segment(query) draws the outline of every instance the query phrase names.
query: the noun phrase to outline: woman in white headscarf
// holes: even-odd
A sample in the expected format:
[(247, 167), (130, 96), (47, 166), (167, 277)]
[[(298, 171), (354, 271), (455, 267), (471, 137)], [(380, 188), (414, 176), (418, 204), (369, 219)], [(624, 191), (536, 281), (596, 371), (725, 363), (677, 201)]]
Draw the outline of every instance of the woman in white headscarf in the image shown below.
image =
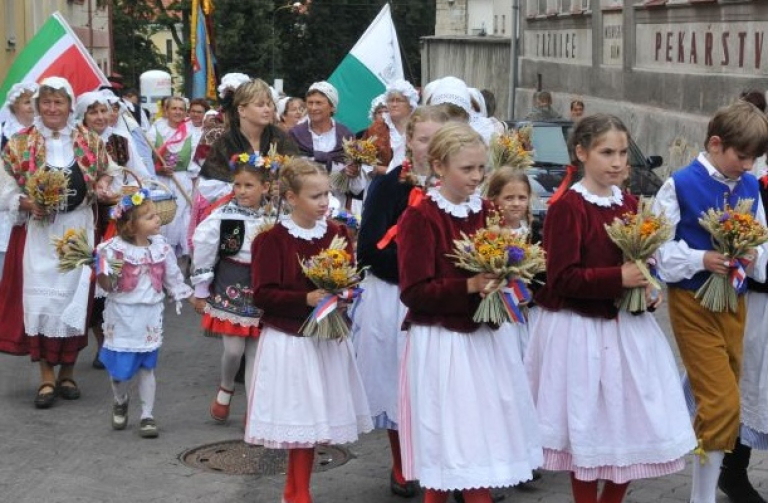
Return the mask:
[[(57, 396), (70, 400), (80, 398), (80, 391), (73, 377), (75, 364), (79, 351), (88, 344), (85, 331), (91, 284), (91, 270), (87, 267), (69, 272), (61, 272), (51, 237), (63, 235), (67, 229), (84, 228), (92, 245), (94, 232), (94, 202), (105, 195), (103, 188), (112, 182), (108, 173), (109, 161), (105, 145), (97, 135), (74, 121), (74, 94), (70, 84), (61, 77), (48, 77), (42, 81), (33, 99), (38, 114), (31, 127), (12, 137), (2, 154), (5, 173), (13, 179), (3, 184), (4, 189), (0, 195), (0, 207), (9, 209), (13, 217), (28, 219), (23, 255), (23, 268), (12, 271), (14, 275), (23, 273), (23, 318), (29, 352), (33, 361), (40, 363), (41, 381), (35, 400), (36, 408), (49, 408)], [(47, 211), (28, 195), (27, 182), (39, 170), (61, 171), (68, 177), (66, 195)], [(60, 369), (56, 379), (53, 368), (59, 364)]]
[(415, 88), (405, 80), (397, 80), (389, 83), (383, 96), (387, 111), (383, 113), (381, 121), (374, 121), (365, 133), (364, 138), (375, 137), (375, 143), (377, 147), (379, 164), (375, 166), (364, 166), (363, 169), (370, 178), (385, 174), (400, 165), (405, 157), (405, 131), (407, 123), (413, 111), (418, 104), (419, 96)]
[[(35, 114), (32, 98), (38, 87), (36, 83), (17, 83), (12, 86), (7, 94), (5, 103), (0, 111), (0, 116), (5, 118), (0, 127), (0, 151), (4, 148), (6, 144), (15, 134), (32, 125)], [(5, 256), (14, 223), (11, 219), (8, 211), (0, 211), (0, 279), (3, 271)]]

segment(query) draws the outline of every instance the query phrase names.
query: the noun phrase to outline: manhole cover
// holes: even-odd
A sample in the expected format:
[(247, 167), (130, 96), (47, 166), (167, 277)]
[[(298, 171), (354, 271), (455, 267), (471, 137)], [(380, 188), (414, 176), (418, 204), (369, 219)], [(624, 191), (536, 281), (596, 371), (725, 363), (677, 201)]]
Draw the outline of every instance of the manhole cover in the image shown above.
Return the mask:
[[(285, 473), (287, 462), (287, 451), (283, 450), (269, 449), (248, 444), (240, 440), (231, 440), (197, 447), (186, 451), (180, 455), (181, 461), (187, 466), (212, 472), (236, 475), (273, 475)], [(325, 471), (345, 464), (351, 457), (349, 451), (341, 447), (335, 446), (318, 446), (315, 450), (314, 472)]]

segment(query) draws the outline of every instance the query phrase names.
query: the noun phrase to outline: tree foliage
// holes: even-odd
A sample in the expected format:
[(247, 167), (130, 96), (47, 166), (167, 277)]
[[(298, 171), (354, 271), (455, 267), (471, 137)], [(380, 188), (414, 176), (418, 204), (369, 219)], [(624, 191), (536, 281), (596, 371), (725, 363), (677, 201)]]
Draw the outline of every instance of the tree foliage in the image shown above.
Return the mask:
[(117, 72), (123, 75), (124, 83), (129, 87), (138, 88), (140, 74), (151, 69), (165, 69), (164, 59), (149, 38), (154, 32), (153, 23), (155, 12), (145, 2), (132, 0), (113, 0), (113, 37), (114, 43), (115, 65)]

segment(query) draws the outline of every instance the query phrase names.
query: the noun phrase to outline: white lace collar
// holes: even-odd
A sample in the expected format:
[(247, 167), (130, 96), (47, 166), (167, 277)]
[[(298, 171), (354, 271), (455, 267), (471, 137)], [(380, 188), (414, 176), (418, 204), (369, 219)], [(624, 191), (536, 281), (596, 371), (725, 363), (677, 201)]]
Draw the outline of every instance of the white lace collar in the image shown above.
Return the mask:
[(9, 139), (20, 131), (26, 127), (20, 123), (15, 115), (9, 112), (8, 118), (2, 125), (1, 134)]
[(519, 236), (523, 236), (528, 234), (530, 229), (525, 221), (521, 221), (519, 227), (517, 228), (511, 229), (511, 230), (515, 235)]
[(150, 237), (150, 244), (147, 246), (138, 246), (130, 243), (118, 236), (111, 240), (109, 246), (114, 250), (119, 252), (123, 255), (122, 259), (129, 263), (137, 265), (151, 263), (158, 263), (164, 261), (168, 254), (173, 253), (172, 249), (161, 235)]
[(571, 189), (578, 193), (587, 201), (600, 207), (609, 208), (612, 206), (619, 206), (623, 204), (623, 195), (618, 186), (611, 186), (612, 196), (599, 196), (592, 193), (583, 185), (581, 181), (573, 185)]
[(313, 228), (309, 229), (306, 229), (296, 224), (290, 216), (286, 216), (280, 219), (280, 224), (287, 229), (288, 233), (292, 236), (303, 240), (310, 241), (321, 238), (325, 235), (327, 228), (327, 224), (326, 219), (318, 220)]
[(435, 202), (440, 209), (453, 216), (459, 218), (466, 218), (471, 214), (480, 212), (482, 208), (482, 199), (478, 194), (473, 194), (465, 201), (458, 204), (453, 203), (448, 200), (441, 194), (437, 188), (433, 188), (428, 191), (429, 197)]
[(58, 133), (62, 137), (67, 137), (72, 135), (75, 125), (73, 114), (70, 114), (68, 118), (67, 123), (62, 129), (56, 132), (44, 125), (42, 119), (39, 115), (34, 117), (33, 125), (41, 134), (45, 140), (53, 139), (54, 133)]

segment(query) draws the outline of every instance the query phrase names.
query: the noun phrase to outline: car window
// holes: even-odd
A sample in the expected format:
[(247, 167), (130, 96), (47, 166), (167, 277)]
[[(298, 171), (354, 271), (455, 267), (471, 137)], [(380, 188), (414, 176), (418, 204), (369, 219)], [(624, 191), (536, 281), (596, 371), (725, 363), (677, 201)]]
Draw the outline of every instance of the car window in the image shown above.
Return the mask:
[(558, 127), (533, 127), (532, 142), (534, 150), (534, 161), (537, 163), (549, 163), (562, 165), (566, 165), (570, 163), (567, 145), (562, 128)]

